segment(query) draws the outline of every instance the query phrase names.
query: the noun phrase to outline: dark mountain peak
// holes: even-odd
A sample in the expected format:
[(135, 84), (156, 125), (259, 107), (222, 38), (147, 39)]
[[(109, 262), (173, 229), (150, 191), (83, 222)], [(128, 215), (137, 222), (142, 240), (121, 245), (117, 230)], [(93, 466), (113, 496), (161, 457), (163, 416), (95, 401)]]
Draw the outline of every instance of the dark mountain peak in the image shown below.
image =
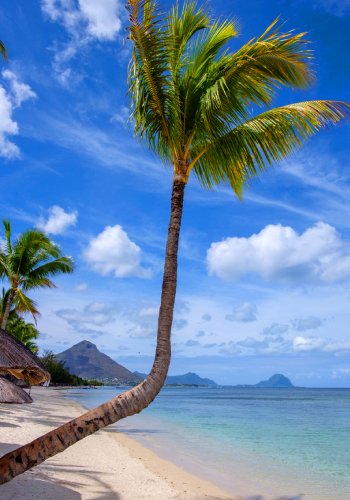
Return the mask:
[(287, 377), (282, 374), (273, 374), (268, 380), (262, 381), (257, 384), (255, 384), (255, 387), (261, 387), (270, 388), (268, 387), (277, 388), (285, 388), (294, 387), (291, 381)]
[(107, 355), (99, 351), (96, 345), (89, 341), (83, 340), (65, 351), (56, 355), (57, 359), (64, 362), (66, 367), (74, 374), (87, 379), (95, 379), (107, 382), (125, 384), (134, 384), (140, 381), (140, 377), (136, 375), (123, 366), (119, 364)]
[(93, 349), (98, 350), (96, 345), (89, 341), (85, 340), (82, 341), (74, 345), (69, 349), (72, 350), (89, 349)]

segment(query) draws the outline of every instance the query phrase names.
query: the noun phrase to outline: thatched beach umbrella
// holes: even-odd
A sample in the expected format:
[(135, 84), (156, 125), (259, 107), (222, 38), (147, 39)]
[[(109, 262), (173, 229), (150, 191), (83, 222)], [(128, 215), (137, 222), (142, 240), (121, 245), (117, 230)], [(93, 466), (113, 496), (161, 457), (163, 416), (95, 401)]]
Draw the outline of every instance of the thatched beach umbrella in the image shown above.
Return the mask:
[(0, 328), (0, 373), (10, 374), (17, 378), (25, 381), (31, 385), (38, 385), (49, 380), (51, 376), (45, 370), (38, 358), (26, 347), (19, 341)]

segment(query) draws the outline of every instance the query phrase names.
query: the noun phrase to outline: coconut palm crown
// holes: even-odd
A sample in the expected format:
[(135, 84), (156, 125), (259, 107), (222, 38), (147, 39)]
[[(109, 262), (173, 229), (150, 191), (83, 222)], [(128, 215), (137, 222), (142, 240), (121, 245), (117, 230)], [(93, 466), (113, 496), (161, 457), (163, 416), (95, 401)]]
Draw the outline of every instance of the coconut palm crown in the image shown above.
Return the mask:
[(236, 22), (231, 20), (213, 21), (202, 7), (197, 7), (195, 0), (185, 2), (181, 11), (177, 3), (167, 16), (160, 15), (155, 0), (129, 0), (128, 7), (131, 20), (130, 37), (133, 43), (133, 57), (129, 72), (130, 90), (133, 105), (132, 116), (135, 122), (135, 133), (147, 141), (148, 145), (166, 161), (173, 165), (175, 174), (186, 182), (192, 170), (204, 186), (211, 187), (222, 182), (228, 182), (240, 198), (244, 182), (273, 163), (286, 157), (301, 145), (303, 141), (321, 128), (339, 122), (350, 110), (346, 103), (323, 100), (302, 102), (283, 106), (257, 114), (256, 109), (270, 105), (276, 91), (282, 86), (297, 88), (307, 87), (314, 80), (310, 65), (312, 54), (304, 33), (283, 32), (277, 19), (257, 38), (251, 40), (234, 53), (229, 51), (229, 42), (238, 35)]
[(3, 220), (5, 241), (0, 250), (0, 278), (9, 281), (9, 290), (7, 293), (6, 305), (1, 315), (1, 328), (5, 329), (10, 312), (12, 304), (18, 313), (30, 312), (34, 317), (39, 314), (35, 303), (27, 294), (27, 292), (34, 289), (47, 287), (51, 288), (56, 286), (50, 278), (61, 273), (71, 273), (74, 267), (71, 258), (63, 256), (59, 247), (52, 242), (45, 234), (37, 230), (28, 230), (21, 234), (12, 243), (12, 233), (10, 221)]

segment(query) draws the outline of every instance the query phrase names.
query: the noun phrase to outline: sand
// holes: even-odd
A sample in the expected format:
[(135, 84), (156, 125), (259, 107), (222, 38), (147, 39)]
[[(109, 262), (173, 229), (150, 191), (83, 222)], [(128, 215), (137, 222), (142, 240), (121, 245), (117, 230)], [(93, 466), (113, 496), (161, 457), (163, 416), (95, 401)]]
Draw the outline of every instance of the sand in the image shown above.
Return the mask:
[[(21, 475), (4, 485), (0, 486), (0, 500), (81, 500), (166, 500), (170, 499), (187, 500), (232, 500), (231, 496), (208, 481), (188, 473), (170, 462), (160, 458), (152, 452), (130, 438), (107, 428), (81, 441), (37, 467)], [(1, 455), (35, 438), (85, 411), (77, 403), (63, 398), (60, 391), (49, 388), (36, 388), (31, 391), (35, 403), (19, 405), (0, 405), (0, 451)]]

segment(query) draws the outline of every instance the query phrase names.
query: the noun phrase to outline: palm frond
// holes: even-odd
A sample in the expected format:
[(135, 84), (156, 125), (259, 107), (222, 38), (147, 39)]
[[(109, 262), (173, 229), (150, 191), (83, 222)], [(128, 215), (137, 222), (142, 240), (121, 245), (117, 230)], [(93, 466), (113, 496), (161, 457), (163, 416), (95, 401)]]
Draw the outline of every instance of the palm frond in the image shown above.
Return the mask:
[(60, 258), (47, 262), (36, 268), (30, 271), (21, 281), (21, 285), (25, 291), (26, 290), (37, 288), (46, 287), (52, 288), (56, 286), (54, 284), (47, 276), (54, 276), (60, 274), (65, 274), (72, 273), (74, 269), (74, 264), (71, 258), (67, 257), (60, 257)]
[(169, 113), (177, 110), (169, 110), (170, 100), (167, 95), (168, 79), (168, 63), (164, 49), (165, 45), (164, 29), (160, 20), (160, 16), (156, 9), (156, 3), (152, 0), (129, 0), (127, 7), (129, 11), (130, 27), (130, 38), (133, 43), (133, 52), (132, 59), (129, 69), (129, 81), (130, 87), (129, 91), (132, 99), (132, 115), (135, 122), (135, 130), (141, 137), (145, 137), (150, 146), (165, 157), (169, 157), (169, 150), (174, 151), (173, 141), (169, 131), (168, 119)]
[(277, 18), (257, 40), (251, 40), (234, 54), (227, 54), (211, 64), (207, 74), (207, 83), (197, 107), (197, 112), (194, 127), (200, 130), (204, 127), (207, 133), (214, 136), (222, 133), (226, 126), (236, 124), (247, 119), (248, 115), (247, 109), (250, 104), (263, 105), (270, 103), (276, 88), (281, 85), (301, 88), (310, 84), (313, 79), (313, 74), (309, 66), (313, 54), (308, 48), (308, 43), (304, 33), (295, 34), (291, 31), (283, 34), (276, 25), (278, 20)]
[(238, 193), (244, 181), (264, 170), (274, 162), (282, 160), (302, 145), (305, 140), (322, 128), (338, 123), (342, 119), (350, 116), (350, 105), (342, 102), (328, 101), (307, 101), (272, 109), (261, 114), (232, 130), (216, 140), (211, 142), (199, 152), (192, 165), (198, 178), (205, 186), (210, 187), (223, 181), (230, 182)]
[(19, 289), (17, 289), (15, 296), (14, 303), (15, 305), (15, 309), (19, 314), (29, 312), (32, 316), (36, 324), (36, 317), (41, 315), (40, 314), (38, 310), (36, 302), (23, 293), (23, 291)]
[(11, 253), (12, 251), (11, 238), (11, 225), (10, 221), (6, 220), (3, 220), (4, 231), (6, 247), (8, 253)]

